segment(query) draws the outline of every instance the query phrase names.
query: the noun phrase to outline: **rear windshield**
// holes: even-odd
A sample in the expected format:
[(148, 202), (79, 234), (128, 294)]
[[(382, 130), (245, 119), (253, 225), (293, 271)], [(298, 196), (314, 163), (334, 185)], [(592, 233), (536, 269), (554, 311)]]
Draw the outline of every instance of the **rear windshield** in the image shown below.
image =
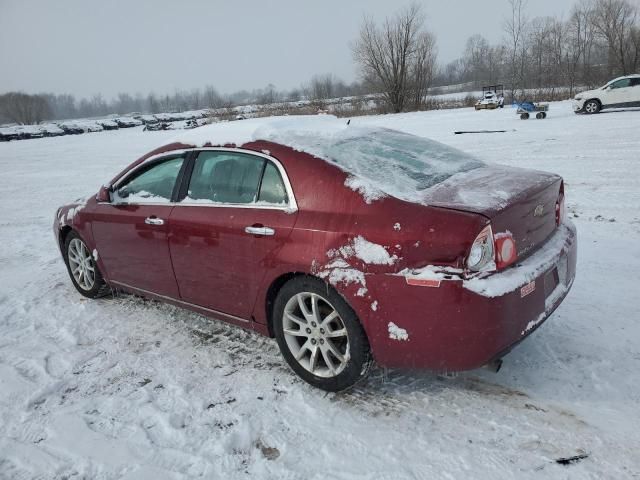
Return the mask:
[(376, 129), (367, 135), (350, 137), (331, 144), (326, 151), (327, 156), (346, 171), (366, 180), (368, 185), (377, 188), (387, 194), (409, 201), (416, 201), (415, 194), (442, 182), (457, 173), (469, 171), (484, 166), (483, 162), (463, 152), (435, 141), (392, 130)]

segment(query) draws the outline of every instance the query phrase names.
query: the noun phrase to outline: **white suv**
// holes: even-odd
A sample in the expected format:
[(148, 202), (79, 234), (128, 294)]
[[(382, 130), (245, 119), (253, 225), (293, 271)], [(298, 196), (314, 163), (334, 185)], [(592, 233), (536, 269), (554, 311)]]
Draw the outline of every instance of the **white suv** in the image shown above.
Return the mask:
[(620, 77), (610, 81), (604, 86), (598, 89), (586, 91), (579, 94), (574, 98), (573, 106), (575, 113), (583, 113), (592, 114), (597, 113), (601, 110), (607, 108), (640, 107), (640, 75), (635, 74), (627, 76)]

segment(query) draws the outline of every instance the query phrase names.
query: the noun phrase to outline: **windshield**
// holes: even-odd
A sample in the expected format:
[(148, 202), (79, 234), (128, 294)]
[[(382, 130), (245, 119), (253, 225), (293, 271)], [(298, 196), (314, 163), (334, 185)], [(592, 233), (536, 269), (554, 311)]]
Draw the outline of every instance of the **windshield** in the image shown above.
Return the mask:
[(456, 173), (468, 171), (483, 166), (483, 162), (463, 152), (435, 141), (391, 130), (376, 129), (367, 135), (351, 137), (333, 143), (327, 148), (326, 155), (345, 170), (367, 181), (368, 186), (374, 187), (385, 193), (407, 201), (416, 201), (416, 192), (423, 191), (447, 179)]

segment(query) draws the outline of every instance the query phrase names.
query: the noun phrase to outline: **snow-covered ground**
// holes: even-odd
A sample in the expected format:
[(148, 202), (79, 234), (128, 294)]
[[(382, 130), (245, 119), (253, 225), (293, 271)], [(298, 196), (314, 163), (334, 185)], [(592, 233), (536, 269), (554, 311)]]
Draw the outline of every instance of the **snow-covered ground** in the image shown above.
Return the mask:
[[(557, 172), (565, 177), (568, 207), (579, 232), (579, 265), (573, 290), (549, 321), (507, 357), (498, 375), (482, 370), (447, 379), (423, 372), (375, 370), (367, 382), (344, 394), (327, 394), (303, 384), (283, 364), (274, 341), (171, 307), (129, 296), (88, 301), (72, 289), (50, 229), (57, 206), (94, 191), (134, 158), (171, 138), (176, 132), (142, 132), (141, 128), (0, 144), (1, 203), (0, 237), (0, 479), (90, 478), (95, 479), (233, 478), (314, 479), (515, 478), (640, 478), (640, 175), (640, 111), (611, 112), (595, 116), (574, 116), (568, 103), (554, 103), (546, 120), (520, 121), (512, 109), (476, 112), (468, 109), (358, 118), (351, 123), (382, 125), (434, 138), (490, 161)], [(507, 133), (453, 135), (453, 130), (500, 129)], [(557, 464), (555, 459), (585, 454), (589, 457), (567, 466)]]

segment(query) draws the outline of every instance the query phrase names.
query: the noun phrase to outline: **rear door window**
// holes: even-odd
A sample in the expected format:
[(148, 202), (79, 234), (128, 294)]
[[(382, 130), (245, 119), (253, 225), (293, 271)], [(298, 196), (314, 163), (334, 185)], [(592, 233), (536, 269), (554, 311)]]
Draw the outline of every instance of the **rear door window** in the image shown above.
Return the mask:
[(263, 203), (285, 205), (288, 203), (288, 197), (284, 183), (278, 170), (274, 164), (268, 161), (265, 167), (258, 198), (258, 201)]
[(184, 202), (209, 203), (246, 204), (254, 203), (257, 199), (260, 182), (266, 160), (264, 158), (238, 152), (216, 151), (206, 151), (200, 153), (196, 158), (187, 193)]

